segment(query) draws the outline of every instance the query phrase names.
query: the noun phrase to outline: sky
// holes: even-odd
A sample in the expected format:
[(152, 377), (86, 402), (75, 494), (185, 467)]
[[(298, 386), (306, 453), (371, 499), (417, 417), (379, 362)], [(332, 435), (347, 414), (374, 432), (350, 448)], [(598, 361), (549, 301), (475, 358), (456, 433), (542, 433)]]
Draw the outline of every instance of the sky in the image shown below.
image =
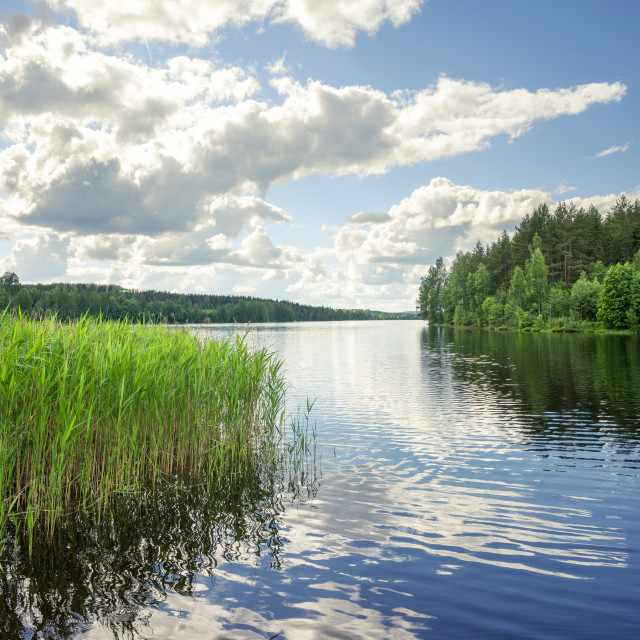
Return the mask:
[(0, 5), (0, 272), (15, 271), (22, 282), (92, 282), (179, 292), (246, 295), (337, 307), (401, 311), (414, 309), (420, 279), (440, 255), (449, 264), (458, 251), (495, 241), (504, 229), (512, 233), (523, 216), (542, 203), (575, 202), (577, 206), (595, 205), (604, 216), (621, 194), (640, 198), (640, 3), (635, 0), (521, 0), (110, 0), (1, 0)]

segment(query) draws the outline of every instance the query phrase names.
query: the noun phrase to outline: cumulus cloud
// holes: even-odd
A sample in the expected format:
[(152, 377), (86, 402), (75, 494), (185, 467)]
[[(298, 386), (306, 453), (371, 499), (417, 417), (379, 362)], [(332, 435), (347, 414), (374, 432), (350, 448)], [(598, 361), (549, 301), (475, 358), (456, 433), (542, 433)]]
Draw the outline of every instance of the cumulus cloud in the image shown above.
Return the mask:
[(114, 234), (110, 235), (94, 235), (75, 237), (71, 239), (70, 248), (77, 261), (107, 261), (127, 263), (132, 260), (134, 253), (134, 244), (136, 241), (136, 236), (117, 235)]
[[(620, 100), (627, 89), (621, 84), (596, 83), (564, 89), (503, 91), (484, 84), (441, 77), (436, 84), (421, 91), (389, 95), (367, 86), (333, 87), (317, 80), (301, 84), (284, 75), (271, 81), (279, 93), (279, 102), (257, 101), (253, 96), (260, 89), (255, 77), (236, 67), (217, 68), (209, 61), (178, 56), (155, 68), (90, 49), (81, 34), (69, 27), (35, 29), (10, 46), (0, 60), (0, 105), (5, 121), (4, 137), (9, 143), (0, 153), (0, 189), (7, 194), (2, 203), (4, 213), (23, 223), (63, 232), (159, 235), (171, 231), (190, 231), (212, 217), (211, 202), (219, 197), (264, 194), (272, 184), (316, 174), (381, 174), (392, 168), (484, 149), (495, 135), (519, 136), (537, 120), (578, 113), (593, 104)], [(237, 210), (232, 214), (217, 213), (220, 225), (244, 214)]]
[(406, 269), (407, 265), (428, 265), (453, 245), (455, 249), (467, 248), (478, 239), (484, 242), (494, 240), (502, 228), (511, 227), (539, 204), (550, 201), (549, 193), (539, 190), (490, 191), (476, 189), (470, 186), (458, 185), (445, 178), (434, 178), (429, 184), (418, 188), (412, 194), (390, 209), (387, 214), (359, 214), (349, 219), (345, 225), (333, 230), (336, 255), (340, 261), (359, 269), (368, 278), (377, 280), (386, 277), (391, 281), (398, 278), (396, 268)]
[[(70, 240), (68, 237), (46, 234), (17, 239), (10, 254), (0, 261), (0, 272), (15, 271), (23, 282), (32, 282), (53, 281), (60, 278), (66, 274), (68, 265)], [(47, 275), (43, 279), (43, 274)]]
[(4, 56), (0, 60), (0, 107), (6, 117), (31, 118), (53, 113), (58, 118), (68, 118), (82, 124), (95, 123), (106, 128), (113, 127), (121, 140), (141, 139), (153, 134), (155, 127), (182, 110), (193, 101), (209, 106), (217, 103), (243, 100), (258, 89), (258, 82), (239, 67), (215, 67), (210, 61), (182, 56), (174, 57), (162, 68), (155, 69), (129, 59), (92, 50), (79, 32), (70, 27), (60, 26), (41, 30), (36, 29), (7, 48)]
[[(294, 247), (278, 244), (270, 237), (265, 222), (288, 221), (288, 214), (261, 199), (223, 197), (211, 207), (212, 212), (236, 209), (244, 213), (245, 226), (234, 235), (236, 228), (212, 220), (196, 229), (179, 233), (166, 232), (155, 237), (140, 235), (97, 234), (84, 236), (42, 234), (32, 239), (17, 239), (9, 256), (1, 264), (4, 269), (17, 270), (22, 280), (42, 280), (42, 273), (47, 273), (47, 280), (69, 280), (116, 282), (129, 287), (174, 289), (178, 282), (180, 291), (193, 291), (204, 282), (215, 282), (219, 290), (255, 292), (276, 297), (287, 296), (334, 306), (397, 309), (411, 309), (421, 276), (439, 255), (450, 261), (457, 250), (470, 250), (478, 239), (484, 243), (494, 242), (504, 228), (511, 232), (524, 216), (543, 202), (554, 208), (556, 202), (549, 193), (538, 189), (504, 190), (485, 190), (457, 184), (445, 178), (435, 178), (384, 212), (362, 212), (350, 217), (340, 226), (324, 227), (324, 232), (331, 235), (331, 246), (302, 251)], [(613, 206), (619, 193), (568, 200), (578, 207), (596, 206), (603, 213)], [(231, 235), (220, 231), (218, 224)]]
[(346, 2), (339, 0), (288, 0), (282, 3), (277, 20), (292, 22), (300, 26), (309, 38), (330, 47), (353, 46), (358, 31), (364, 31), (370, 34), (375, 33), (385, 21), (389, 21), (396, 27), (409, 21), (420, 9), (423, 0), (359, 0), (355, 2)]
[(500, 91), (485, 83), (467, 82), (441, 77), (437, 85), (410, 95), (391, 129), (394, 136), (403, 142), (393, 150), (407, 162), (422, 162), (485, 148), (492, 137), (506, 133), (512, 140), (526, 132), (535, 121), (580, 113), (596, 102), (620, 101), (626, 92), (626, 86), (620, 83), (595, 83), (557, 90), (543, 89), (534, 92), (524, 89)]
[(269, 221), (276, 223), (285, 223), (291, 221), (291, 216), (281, 208), (255, 196), (237, 196), (227, 194), (212, 198), (208, 205), (208, 211), (211, 217), (206, 226), (215, 226), (215, 230), (234, 238), (243, 230), (258, 227), (262, 222)]
[(340, 0), (222, 0), (165, 0), (161, 3), (150, 0), (137, 0), (125, 3), (96, 0), (48, 0), (49, 5), (56, 10), (70, 9), (74, 11), (81, 27), (89, 31), (101, 45), (111, 45), (119, 42), (137, 40), (156, 40), (200, 46), (206, 44), (215, 33), (227, 26), (239, 27), (254, 22), (269, 20), (292, 23), (302, 29), (308, 38), (329, 47), (352, 46), (359, 30), (374, 34), (386, 20), (397, 26), (409, 21), (420, 9), (424, 0), (359, 0), (355, 2), (344, 2)]
[[(224, 197), (212, 202), (211, 209), (215, 216), (195, 230), (183, 233), (166, 233), (154, 238), (143, 236), (137, 239), (135, 247), (138, 256), (145, 264), (170, 266), (205, 265), (209, 264), (253, 266), (263, 270), (278, 270), (291, 268), (302, 259), (298, 250), (292, 247), (278, 247), (270, 240), (264, 221), (280, 223), (290, 220), (288, 214), (281, 209), (255, 197)], [(238, 237), (247, 230), (237, 243), (233, 239)]]
[[(340, 303), (344, 298), (356, 301), (361, 306), (373, 306), (386, 297), (388, 309), (411, 308), (420, 279), (440, 255), (450, 262), (458, 250), (470, 251), (478, 240), (485, 244), (496, 241), (502, 230), (512, 232), (525, 215), (541, 204), (546, 203), (552, 208), (559, 203), (549, 193), (541, 189), (499, 190), (481, 190), (468, 185), (459, 185), (441, 176), (418, 188), (385, 213), (360, 213), (348, 218), (342, 226), (324, 228), (333, 235), (333, 248), (330, 252), (306, 257), (308, 267), (300, 271), (300, 279), (290, 285), (289, 290), (308, 296), (330, 296), (330, 302)], [(579, 208), (594, 205), (603, 215), (616, 203), (619, 193), (566, 200)], [(337, 258), (337, 265), (331, 269), (326, 266), (329, 256)], [(628, 194), (632, 200), (640, 196), (640, 192)]]
[(23, 35), (30, 32), (33, 28), (33, 21), (30, 15), (25, 13), (16, 11), (10, 13), (7, 21), (6, 32), (9, 39), (15, 42), (20, 42)]
[[(333, 245), (304, 252), (273, 240), (269, 225), (292, 223), (291, 214), (267, 201), (270, 186), (312, 175), (380, 175), (394, 168), (485, 149), (497, 135), (514, 140), (542, 120), (580, 113), (593, 105), (622, 100), (627, 88), (620, 83), (596, 83), (559, 89), (509, 90), (443, 76), (423, 90), (386, 93), (367, 85), (335, 87), (319, 80), (295, 81), (283, 58), (269, 67), (274, 96), (268, 100), (253, 71), (181, 54), (150, 67), (131, 57), (96, 46), (145, 39), (200, 46), (223, 26), (275, 20), (297, 24), (310, 38), (329, 46), (351, 46), (359, 31), (374, 32), (386, 21), (398, 26), (420, 9), (421, 0), (360, 0), (353, 2), (298, 0), (220, 0), (216, 2), (131, 0), (128, 4), (79, 0), (48, 0), (54, 10), (74, 9), (80, 29), (45, 24), (24, 14), (13, 14), (0, 31), (0, 109), (3, 118), (0, 145), (0, 230), (13, 245), (2, 264), (26, 279), (66, 279), (118, 282), (126, 286), (192, 290), (214, 281), (218, 290), (268, 290), (269, 283), (277, 283), (278, 290), (338, 306), (375, 306), (386, 296), (391, 306), (413, 298), (423, 268), (448, 251), (490, 241), (541, 202), (553, 201), (541, 190), (483, 191), (438, 177), (386, 211), (360, 212), (348, 218), (343, 225), (326, 229)], [(596, 206), (605, 206), (613, 196), (603, 196)], [(626, 149), (613, 147), (600, 155)]]
[[(581, 197), (575, 197), (566, 199), (565, 202), (573, 204), (578, 208), (583, 207), (585, 209), (592, 205), (596, 208), (603, 214), (609, 211), (615, 204), (621, 194), (619, 193), (612, 193), (604, 195), (595, 195), (587, 198)], [(640, 189), (637, 188), (633, 191), (625, 194), (632, 202), (636, 200), (640, 199)]]

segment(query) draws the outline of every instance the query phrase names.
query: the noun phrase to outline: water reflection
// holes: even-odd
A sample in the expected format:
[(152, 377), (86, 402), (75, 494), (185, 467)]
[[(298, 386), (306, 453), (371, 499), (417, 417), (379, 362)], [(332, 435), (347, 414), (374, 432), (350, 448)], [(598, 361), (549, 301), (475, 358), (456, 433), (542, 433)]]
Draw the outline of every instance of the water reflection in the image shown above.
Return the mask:
[(121, 495), (114, 499), (107, 514), (76, 513), (58, 527), (54, 541), (36, 537), (31, 558), (25, 541), (7, 549), (0, 577), (0, 635), (7, 638), (68, 638), (96, 623), (113, 638), (146, 637), (152, 610), (165, 608), (169, 597), (194, 598), (202, 592), (204, 579), (215, 577), (225, 563), (243, 562), (246, 566), (279, 569), (284, 541), (282, 531), (282, 515), (286, 508), (313, 498), (317, 490), (315, 468), (299, 469), (290, 476), (236, 479), (225, 486), (208, 487), (188, 480), (167, 482), (141, 496)]
[[(424, 520), (434, 525), (425, 531), (430, 551), (464, 562), (471, 561), (553, 575), (576, 578), (590, 578), (588, 567), (626, 567), (629, 561), (626, 529), (616, 526), (617, 513), (627, 508), (616, 501), (608, 505), (603, 496), (634, 482), (640, 466), (638, 422), (640, 402), (640, 361), (632, 356), (638, 342), (634, 339), (604, 341), (597, 336), (546, 336), (446, 330), (434, 328), (421, 331), (423, 377), (429, 384), (425, 391), (439, 427), (430, 420), (424, 431), (411, 437), (425, 476)], [(446, 396), (449, 419), (440, 414)], [(566, 474), (551, 478), (549, 472)]]
[(564, 424), (567, 429), (600, 423), (604, 428), (615, 427), (618, 436), (637, 435), (640, 422), (640, 340), (637, 335), (559, 334), (540, 335), (523, 333), (455, 330), (444, 331), (434, 328), (422, 332), (422, 342), (429, 351), (444, 349), (451, 355), (450, 362), (456, 380), (472, 384), (480, 389), (489, 388), (522, 414), (529, 415), (537, 426), (562, 429), (563, 423), (557, 416), (572, 416)]
[[(61, 538), (63, 551), (52, 557), (37, 553), (34, 566), (17, 552), (2, 588), (14, 590), (2, 613), (16, 610), (21, 616), (11, 629), (54, 629), (57, 620), (61, 637), (77, 629), (83, 640), (109, 638), (326, 638), (525, 637), (568, 638), (633, 637), (640, 626), (640, 486), (640, 363), (637, 337), (523, 335), (429, 329), (419, 322), (262, 325), (246, 336), (258, 346), (271, 346), (284, 359), (292, 389), (293, 408), (314, 396), (323, 479), (311, 475), (231, 497), (195, 494), (192, 506), (174, 489), (155, 506), (152, 499), (139, 506), (123, 496), (121, 507), (97, 529), (81, 522)], [(206, 336), (245, 330), (237, 326), (202, 329)]]

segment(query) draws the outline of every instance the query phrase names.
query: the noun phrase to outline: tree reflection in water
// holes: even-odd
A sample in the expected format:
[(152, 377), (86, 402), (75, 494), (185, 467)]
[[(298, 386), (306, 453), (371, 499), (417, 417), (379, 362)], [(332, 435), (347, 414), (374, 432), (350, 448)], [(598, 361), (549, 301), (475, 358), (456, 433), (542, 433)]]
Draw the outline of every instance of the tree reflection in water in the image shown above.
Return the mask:
[(536, 426), (543, 430), (569, 431), (582, 421), (615, 430), (617, 437), (637, 437), (640, 420), (640, 337), (636, 335), (604, 334), (538, 334), (460, 329), (444, 329), (435, 327), (422, 330), (422, 342), (432, 352), (450, 359), (454, 380), (493, 391), (497, 403), (508, 405), (510, 411), (516, 410), (529, 416), (528, 427)]

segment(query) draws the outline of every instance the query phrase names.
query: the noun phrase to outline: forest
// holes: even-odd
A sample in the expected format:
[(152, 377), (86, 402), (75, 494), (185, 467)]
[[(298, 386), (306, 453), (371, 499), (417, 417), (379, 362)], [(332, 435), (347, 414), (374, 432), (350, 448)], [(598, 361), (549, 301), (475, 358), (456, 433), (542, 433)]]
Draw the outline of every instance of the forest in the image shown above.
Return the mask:
[(378, 311), (354, 309), (334, 309), (329, 307), (305, 305), (293, 302), (230, 295), (181, 294), (150, 290), (143, 291), (126, 289), (116, 285), (55, 283), (51, 284), (21, 284), (18, 275), (12, 272), (5, 272), (0, 278), (0, 313), (4, 308), (20, 309), (23, 314), (38, 317), (56, 315), (60, 320), (75, 319), (85, 316), (100, 316), (106, 319), (140, 321), (158, 323), (225, 323), (314, 321), (327, 320), (360, 320), (416, 318), (410, 314), (388, 313)]
[(505, 230), (495, 242), (485, 246), (479, 241), (472, 251), (458, 252), (448, 269), (440, 257), (421, 280), (417, 302), (417, 307), (423, 319), (432, 324), (490, 327), (500, 329), (571, 331), (600, 328), (638, 330), (640, 325), (640, 202), (622, 196), (604, 217), (594, 206), (584, 209), (569, 203), (560, 203), (553, 212), (544, 203), (525, 216), (511, 237)]

